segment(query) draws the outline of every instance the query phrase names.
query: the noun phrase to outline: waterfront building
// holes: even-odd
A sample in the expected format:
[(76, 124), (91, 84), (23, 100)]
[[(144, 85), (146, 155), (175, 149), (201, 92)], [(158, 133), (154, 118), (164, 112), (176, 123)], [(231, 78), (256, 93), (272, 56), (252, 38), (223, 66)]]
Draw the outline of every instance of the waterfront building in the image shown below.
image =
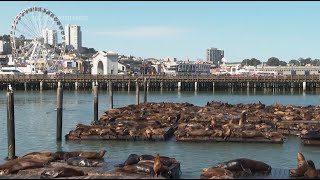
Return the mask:
[(55, 30), (46, 29), (44, 30), (43, 31), (44, 43), (47, 44), (54, 46), (57, 46), (58, 44), (57, 31)]
[(6, 54), (10, 53), (10, 50), (11, 48), (9, 43), (5, 41), (1, 40), (0, 41), (0, 54)]
[(69, 24), (65, 26), (65, 40), (66, 46), (70, 51), (70, 49), (81, 50), (82, 46), (82, 34), (80, 26), (76, 25), (69, 25)]
[(130, 67), (130, 66), (124, 63), (118, 62), (118, 74), (122, 74), (126, 75), (127, 73), (127, 69), (131, 68)]
[(224, 51), (220, 49), (214, 48), (210, 48), (206, 50), (208, 51), (206, 53), (207, 57), (207, 61), (212, 63), (216, 65), (218, 68), (221, 65), (222, 61), (222, 60), (224, 57)]
[(164, 60), (162, 66), (163, 71), (165, 74), (174, 75), (199, 75), (210, 74), (210, 70), (211, 64), (206, 63), (202, 62), (186, 61), (177, 61), (176, 58), (168, 58)]
[(93, 55), (92, 60), (92, 67), (91, 74), (97, 75), (98, 74), (105, 75), (110, 74), (117, 75), (118, 73), (118, 54), (114, 52), (110, 51), (106, 52), (107, 51), (98, 51), (97, 53)]
[(320, 66), (263, 66), (259, 65), (261, 66), (257, 66), (257, 71), (273, 71), (277, 72), (278, 75), (319, 75), (320, 73)]

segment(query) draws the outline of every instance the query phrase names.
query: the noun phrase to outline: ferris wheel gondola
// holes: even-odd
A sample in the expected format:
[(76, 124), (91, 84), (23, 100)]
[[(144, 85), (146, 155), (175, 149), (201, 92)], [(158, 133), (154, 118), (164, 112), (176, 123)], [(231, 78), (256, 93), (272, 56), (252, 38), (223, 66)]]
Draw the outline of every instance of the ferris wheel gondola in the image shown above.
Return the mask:
[[(33, 74), (39, 71), (55, 72), (61, 69), (63, 65), (63, 56), (65, 52), (65, 36), (64, 29), (61, 22), (56, 15), (47, 9), (42, 7), (30, 7), (20, 12), (15, 18), (12, 24), (10, 34), (10, 41), (12, 49), (12, 56), (16, 66), (25, 66), (29, 65)], [(49, 32), (51, 33), (49, 39), (47, 33)]]

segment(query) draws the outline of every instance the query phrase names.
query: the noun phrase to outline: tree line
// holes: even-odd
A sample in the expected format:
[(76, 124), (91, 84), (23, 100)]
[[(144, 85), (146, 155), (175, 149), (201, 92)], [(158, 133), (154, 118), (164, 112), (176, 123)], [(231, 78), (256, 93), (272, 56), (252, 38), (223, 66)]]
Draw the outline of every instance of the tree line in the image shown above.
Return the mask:
[[(270, 57), (264, 64), (268, 66), (285, 66), (289, 65), (294, 66), (304, 66), (308, 64), (310, 64), (314, 66), (320, 66), (320, 59), (303, 58), (295, 59), (290, 60), (289, 63), (282, 61), (275, 57)], [(252, 59), (245, 59), (241, 62), (241, 66), (246, 66), (244, 65), (251, 66), (256, 66), (261, 64), (263, 63), (259, 60), (255, 58), (250, 58)]]

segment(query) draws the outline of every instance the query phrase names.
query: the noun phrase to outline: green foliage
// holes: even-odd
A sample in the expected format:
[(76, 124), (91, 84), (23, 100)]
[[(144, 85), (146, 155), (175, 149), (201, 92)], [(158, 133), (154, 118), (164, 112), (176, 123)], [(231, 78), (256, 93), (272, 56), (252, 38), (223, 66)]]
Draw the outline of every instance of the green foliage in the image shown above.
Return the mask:
[(256, 66), (262, 63), (261, 62), (261, 61), (255, 58), (250, 58), (252, 59), (244, 59), (241, 64), (241, 66), (246, 66), (244, 65), (252, 66)]

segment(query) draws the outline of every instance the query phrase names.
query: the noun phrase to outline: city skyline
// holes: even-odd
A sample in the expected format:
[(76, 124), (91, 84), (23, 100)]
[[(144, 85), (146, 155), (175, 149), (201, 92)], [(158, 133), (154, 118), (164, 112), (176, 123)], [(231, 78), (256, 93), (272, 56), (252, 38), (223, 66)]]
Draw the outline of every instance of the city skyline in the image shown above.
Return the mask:
[(76, 2), (39, 2), (33, 1), (19, 2), (1, 2), (0, 11), (5, 13), (1, 13), (0, 30), (0, 35), (9, 34), (12, 21), (17, 14), (27, 7), (38, 6), (47, 8), (58, 16), (63, 25), (72, 24), (81, 26), (82, 36), (82, 46), (95, 48), (97, 50), (113, 51), (119, 54), (132, 55), (147, 58), (154, 58), (175, 57), (182, 60), (206, 59), (206, 49), (213, 47), (224, 50), (227, 62), (239, 62), (245, 59), (256, 58), (264, 62), (269, 58), (273, 56), (287, 62), (292, 59), (305, 58), (309, 57), (313, 59), (320, 58), (320, 47), (319, 43), (320, 37), (317, 33), (320, 27), (317, 22), (320, 12), (316, 11), (320, 8), (320, 2)]

